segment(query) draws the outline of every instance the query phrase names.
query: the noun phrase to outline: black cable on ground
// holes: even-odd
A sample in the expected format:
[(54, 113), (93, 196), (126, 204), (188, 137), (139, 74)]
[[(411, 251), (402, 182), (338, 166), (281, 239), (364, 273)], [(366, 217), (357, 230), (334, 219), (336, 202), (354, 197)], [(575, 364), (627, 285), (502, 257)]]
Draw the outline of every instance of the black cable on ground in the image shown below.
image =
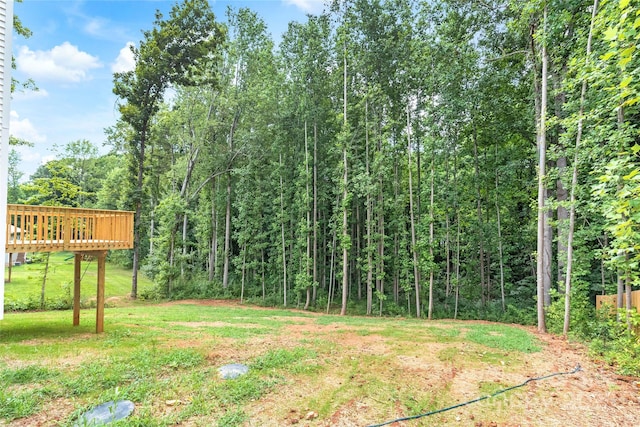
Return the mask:
[(480, 397), (473, 400), (461, 403), (445, 408), (426, 413), (396, 419), (379, 424), (371, 425), (367, 427), (380, 427), (395, 423), (397, 422), (413, 420), (433, 415), (451, 410), (493, 397), (511, 390), (522, 387), (533, 381), (538, 381), (550, 378), (555, 376), (568, 375), (572, 375), (582, 370), (579, 364), (572, 371), (555, 373), (540, 377), (530, 378), (518, 385), (513, 386), (497, 391), (492, 394)]

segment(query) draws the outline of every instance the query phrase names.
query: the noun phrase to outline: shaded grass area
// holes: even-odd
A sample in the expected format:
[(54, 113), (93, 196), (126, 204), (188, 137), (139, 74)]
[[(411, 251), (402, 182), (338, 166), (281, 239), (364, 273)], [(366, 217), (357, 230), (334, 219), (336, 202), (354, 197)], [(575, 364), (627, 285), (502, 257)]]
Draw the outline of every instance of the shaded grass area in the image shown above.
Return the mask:
[[(72, 329), (70, 312), (9, 313), (0, 324), (0, 382), (6, 386), (0, 389), (0, 424), (18, 419), (44, 420), (54, 425), (71, 426), (84, 411), (110, 400), (127, 399), (136, 403), (136, 412), (122, 425), (163, 426), (186, 422), (195, 425), (239, 426), (260, 416), (275, 420), (272, 425), (290, 424), (298, 418), (302, 419), (307, 408), (313, 408), (319, 420), (331, 424), (332, 417), (343, 416), (357, 403), (367, 407), (367, 418), (384, 419), (393, 413), (414, 414), (439, 408), (458, 399), (451, 387), (450, 366), (465, 369), (504, 366), (514, 369), (521, 365), (523, 356), (541, 348), (532, 335), (517, 327), (461, 322), (428, 322), (412, 319), (376, 319), (356, 317), (322, 316), (292, 311), (188, 304), (136, 305), (105, 310), (105, 334), (94, 335), (95, 317), (92, 311), (82, 311), (82, 326)], [(226, 363), (246, 363), (250, 368), (248, 375), (232, 380), (221, 380), (217, 368)], [(479, 381), (476, 387), (478, 392), (487, 392), (495, 387), (493, 383)], [(296, 334), (290, 327), (303, 325), (305, 330)], [(432, 370), (429, 363), (445, 366), (439, 371)], [(270, 411), (261, 416), (266, 405)], [(350, 343), (355, 339), (366, 343)]]
[[(46, 256), (42, 254), (33, 257), (34, 263), (12, 267), (11, 282), (5, 284), (5, 311), (19, 311), (41, 309), (41, 295)], [(49, 265), (45, 287), (45, 309), (65, 309), (71, 307), (73, 295), (74, 265), (74, 254), (67, 252), (56, 252), (50, 254)], [(119, 297), (130, 294), (132, 270), (107, 262), (105, 277), (105, 298)], [(81, 305), (85, 307), (95, 306), (97, 275), (97, 261), (87, 260), (82, 262)], [(139, 292), (152, 287), (152, 282), (140, 273), (138, 281)], [(8, 278), (8, 268), (4, 275)]]

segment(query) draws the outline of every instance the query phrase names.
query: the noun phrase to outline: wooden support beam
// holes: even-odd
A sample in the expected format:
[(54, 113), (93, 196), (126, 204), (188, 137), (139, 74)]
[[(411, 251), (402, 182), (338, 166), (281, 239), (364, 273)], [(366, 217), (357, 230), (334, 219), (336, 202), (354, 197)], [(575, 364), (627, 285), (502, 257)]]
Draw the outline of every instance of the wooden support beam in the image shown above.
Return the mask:
[(104, 314), (105, 292), (105, 268), (107, 251), (100, 251), (95, 254), (98, 262), (97, 283), (97, 291), (96, 314), (96, 333), (102, 333), (104, 330)]
[(75, 253), (74, 276), (74, 286), (73, 309), (73, 326), (79, 326), (80, 318), (80, 304), (81, 282), (81, 266), (82, 254), (78, 253)]
[(13, 253), (9, 253), (8, 256), (9, 259), (7, 260), (9, 261), (8, 266), (8, 279), (6, 282), (10, 283), (11, 281), (12, 272), (13, 258)]

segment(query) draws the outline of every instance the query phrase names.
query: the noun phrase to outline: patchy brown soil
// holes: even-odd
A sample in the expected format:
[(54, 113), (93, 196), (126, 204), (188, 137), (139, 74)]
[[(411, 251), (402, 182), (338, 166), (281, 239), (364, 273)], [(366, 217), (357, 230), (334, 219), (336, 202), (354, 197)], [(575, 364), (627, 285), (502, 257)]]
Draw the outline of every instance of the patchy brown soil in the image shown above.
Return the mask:
[[(559, 376), (527, 384), (522, 388), (496, 397), (498, 404), (482, 401), (426, 418), (391, 424), (395, 426), (455, 425), (480, 427), (517, 426), (640, 426), (640, 379), (617, 376), (610, 368), (589, 360), (582, 346), (549, 335), (537, 335), (546, 345), (542, 352), (528, 355), (523, 368), (516, 371), (501, 368), (467, 369), (452, 363), (444, 363), (432, 357), (448, 345), (428, 343), (428, 353), (416, 356), (397, 355), (389, 368), (402, 374), (377, 372), (389, 381), (415, 382), (418, 387), (449, 388), (455, 400), (441, 403), (440, 407), (444, 408), (481, 397), (478, 387), (478, 383), (495, 383), (498, 390), (520, 384), (528, 379), (559, 372), (570, 372), (579, 364), (582, 370), (575, 374)], [(375, 402), (354, 398), (336, 408), (329, 419), (306, 421), (303, 415), (313, 408), (291, 406), (288, 415), (283, 416), (278, 404), (274, 404), (277, 413), (270, 413), (269, 408), (261, 408), (251, 415), (250, 426), (278, 426), (286, 423), (309, 426), (359, 426), (379, 423), (407, 416), (398, 400), (394, 404), (395, 412), (385, 413), (373, 409)], [(336, 335), (336, 347), (346, 350), (343, 356), (355, 359), (365, 355), (383, 355), (390, 351), (390, 345), (373, 336), (359, 336), (349, 333)], [(300, 383), (280, 391), (282, 401), (293, 395), (303, 396), (317, 391), (318, 385), (309, 389)], [(289, 338), (295, 340), (301, 334), (318, 332), (318, 326), (295, 325)], [(341, 377), (330, 377), (326, 379), (330, 387), (341, 386)], [(367, 382), (360, 378), (351, 378), (353, 387), (365, 387)]]
[[(249, 420), (243, 425), (254, 427), (302, 426), (343, 427), (375, 425), (417, 413), (411, 407), (442, 409), (520, 384), (528, 379), (556, 373), (569, 372), (579, 365), (580, 372), (530, 382), (522, 387), (494, 397), (431, 416), (409, 421), (395, 422), (391, 426), (459, 426), (482, 427), (549, 426), (640, 426), (640, 379), (618, 376), (612, 368), (589, 358), (584, 346), (552, 335), (539, 334), (532, 328), (524, 328), (536, 335), (542, 344), (542, 350), (534, 353), (504, 354), (504, 359), (482, 364), (484, 355), (478, 346), (459, 341), (445, 342), (424, 341), (417, 330), (414, 341), (403, 341), (376, 333), (376, 326), (354, 327), (342, 324), (317, 325), (317, 315), (305, 312), (299, 316), (280, 318), (274, 313), (274, 319), (287, 321), (278, 334), (254, 337), (244, 340), (220, 339), (206, 356), (207, 363), (214, 366), (230, 363), (246, 363), (272, 349), (294, 348), (313, 339), (323, 340), (325, 352), (318, 358), (323, 370), (318, 375), (294, 376), (262, 397), (245, 405), (244, 411)], [(46, 410), (36, 416), (14, 421), (11, 426), (49, 426), (53, 414), (58, 420), (66, 418), (72, 406), (70, 402), (58, 400), (46, 404)], [(157, 405), (159, 414), (177, 410), (189, 397), (179, 397)], [(179, 424), (183, 426), (216, 426), (216, 420), (195, 416)], [(194, 301), (168, 303), (216, 306), (240, 305), (229, 301)], [(191, 328), (229, 326), (225, 321), (210, 322), (180, 322)], [(199, 342), (177, 338), (166, 345), (174, 347), (198, 347)], [(436, 324), (443, 329), (452, 327), (448, 324)], [(419, 402), (408, 402), (414, 394)], [(384, 386), (388, 393), (375, 392)]]
[[(574, 374), (557, 376), (529, 383), (521, 388), (440, 414), (409, 421), (395, 422), (393, 426), (445, 426), (449, 425), (481, 427), (542, 426), (640, 426), (640, 378), (620, 377), (611, 367), (590, 359), (584, 346), (553, 335), (537, 333), (535, 328), (522, 327), (535, 335), (544, 345), (540, 352), (522, 355), (522, 366), (475, 366), (465, 364), (466, 352), (473, 350), (458, 342), (459, 351), (454, 361), (440, 360), (439, 352), (451, 347), (450, 343), (415, 344), (424, 350), (408, 349), (407, 355), (398, 349), (393, 340), (375, 335), (359, 335), (357, 330), (344, 325), (317, 325), (306, 311), (305, 317), (286, 318), (296, 323), (286, 326), (286, 332), (266, 338), (254, 338), (249, 345), (234, 349), (220, 348), (209, 356), (216, 361), (246, 360), (271, 348), (293, 348), (306, 338), (321, 336), (335, 343), (334, 366), (342, 366), (344, 358), (356, 362), (368, 356), (393, 356), (385, 371), (379, 366), (372, 366), (375, 376), (385, 382), (413, 382), (417, 390), (433, 389), (434, 393), (445, 387), (454, 399), (434, 404), (435, 408), (445, 408), (487, 395), (479, 390), (478, 384), (493, 384), (492, 391), (502, 390), (522, 383), (529, 379), (562, 372), (571, 372), (578, 364), (582, 369)], [(340, 427), (372, 425), (408, 416), (401, 401), (396, 401), (389, 405), (390, 411), (381, 412), (379, 402), (356, 396), (332, 407), (328, 417), (317, 416), (320, 408), (309, 406), (309, 395), (332, 396), (332, 390), (344, 387), (367, 388), (368, 379), (360, 374), (352, 378), (330, 370), (319, 381), (307, 383), (301, 381), (285, 385), (251, 406), (247, 426), (278, 426), (287, 425)], [(229, 301), (193, 301), (179, 303), (210, 305), (240, 305)]]

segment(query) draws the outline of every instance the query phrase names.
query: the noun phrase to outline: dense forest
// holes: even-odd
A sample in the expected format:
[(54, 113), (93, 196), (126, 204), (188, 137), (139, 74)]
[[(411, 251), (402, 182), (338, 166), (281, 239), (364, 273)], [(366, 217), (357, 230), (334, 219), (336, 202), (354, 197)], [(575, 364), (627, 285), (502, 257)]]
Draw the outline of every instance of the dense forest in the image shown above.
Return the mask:
[[(114, 75), (114, 92), (119, 98), (120, 121), (106, 131), (112, 152), (103, 156), (87, 141), (72, 141), (23, 184), (16, 152), (10, 158), (9, 202), (135, 210), (135, 252), (111, 254), (111, 259), (151, 277), (158, 286), (147, 297), (235, 297), (264, 304), (357, 314), (494, 319), (536, 324), (542, 330), (580, 328), (594, 315), (595, 294), (619, 292), (621, 308), (640, 278), (640, 132), (640, 61), (636, 47), (640, 38), (640, 7), (636, 0), (485, 0), (481, 1), (347, 0), (327, 4), (326, 13), (290, 24), (277, 46), (265, 23), (254, 11), (229, 9), (226, 16), (214, 16), (206, 0), (183, 0), (166, 16), (158, 15), (133, 51), (137, 69)], [(138, 296), (134, 273), (132, 296)]]

